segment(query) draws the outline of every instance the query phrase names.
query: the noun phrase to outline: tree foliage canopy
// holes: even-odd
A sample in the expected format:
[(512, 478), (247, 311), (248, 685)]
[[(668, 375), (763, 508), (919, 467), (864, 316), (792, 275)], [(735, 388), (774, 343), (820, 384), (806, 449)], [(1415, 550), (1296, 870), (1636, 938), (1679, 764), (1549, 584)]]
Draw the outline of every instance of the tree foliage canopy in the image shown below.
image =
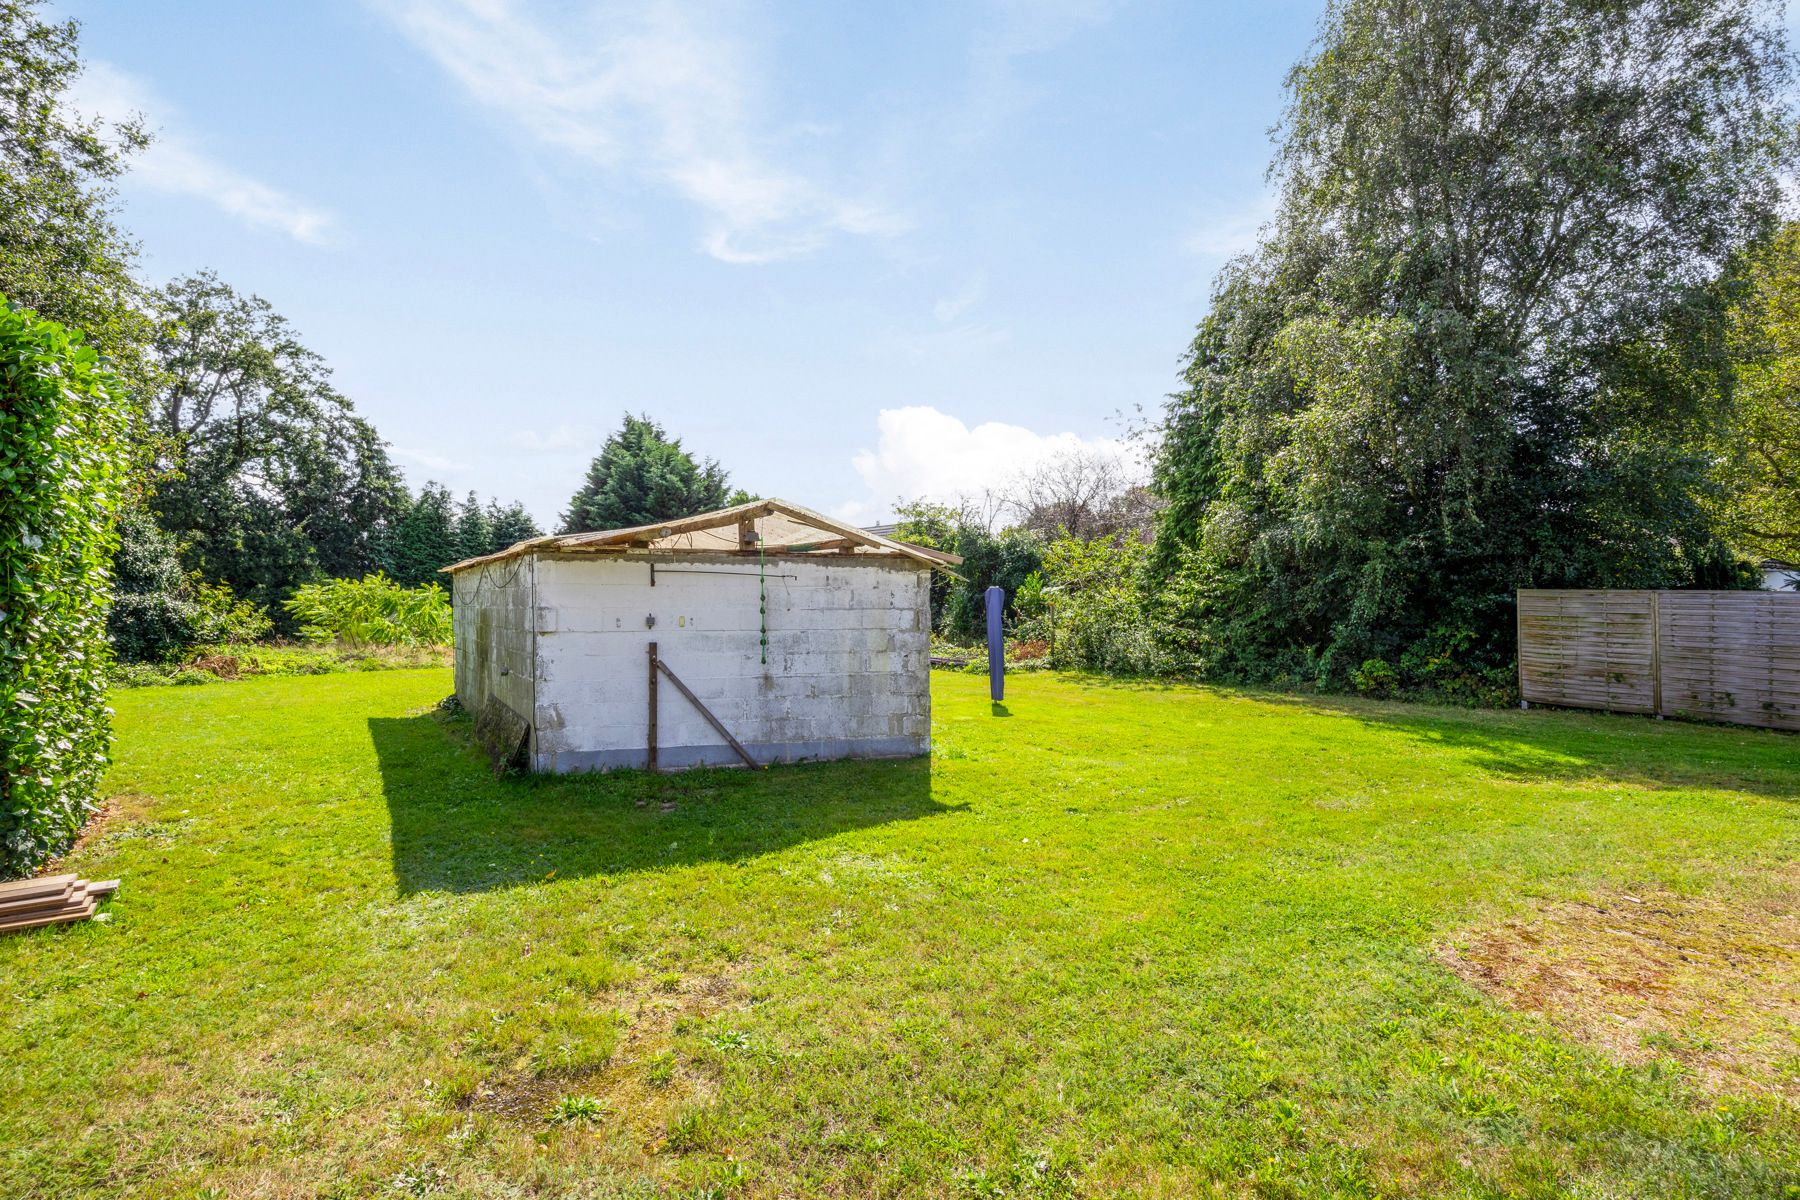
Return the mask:
[(1006, 596), (1009, 620), (1015, 616), (1018, 597), (1027, 580), (1042, 567), (1044, 543), (1035, 532), (1020, 526), (993, 533), (985, 519), (968, 505), (951, 505), (920, 498), (897, 505), (898, 525), (896, 536), (903, 541), (960, 555), (964, 560), (954, 575), (933, 571), (931, 583), (932, 620), (936, 632), (961, 641), (975, 641), (985, 637), (985, 590), (991, 586), (1001, 586)]
[(620, 429), (608, 438), (562, 517), (562, 534), (628, 527), (707, 512), (725, 506), (728, 493), (727, 473), (713, 460), (698, 461), (647, 416), (625, 415)]
[(224, 585), (208, 584), (198, 572), (186, 569), (181, 562), (178, 543), (155, 523), (154, 518), (140, 506), (126, 509), (118, 523), (119, 548), (113, 564), (112, 601), (106, 625), (117, 657), (128, 662), (163, 662), (194, 646), (222, 642), (254, 642), (270, 633), (273, 623), (263, 610), (236, 599)]
[(1733, 314), (1730, 342), (1738, 365), (1732, 417), (1720, 441), (1720, 513), (1734, 542), (1750, 554), (1800, 564), (1800, 225), (1789, 224), (1748, 261), (1746, 293)]
[(136, 248), (115, 224), (113, 182), (124, 171), (129, 155), (146, 144), (149, 137), (138, 123), (108, 124), (73, 113), (66, 102), (68, 88), (81, 70), (76, 22), (45, 22), (35, 0), (0, 0), (0, 293), (43, 318), (83, 330), (86, 344), (108, 356), (114, 369), (135, 392), (148, 390), (140, 351), (149, 327), (139, 304), (140, 290), (131, 273)]
[(1784, 103), (1789, 70), (1777, 8), (1750, 0), (1338, 0), (1325, 16), (1316, 53), (1292, 70), (1273, 174), (1282, 192), (1278, 213), (1257, 250), (1227, 266), (1190, 352), (1185, 390), (1171, 400), (1156, 480), (1167, 499), (1154, 569), (1183, 573), (1194, 652), (1204, 665), (1245, 674), (1343, 677), (1367, 658), (1396, 656), (1415, 641), (1464, 631), (1471, 656), (1491, 663), (1510, 657), (1511, 595), (1519, 585), (1669, 586), (1731, 578), (1707, 508), (1705, 442), (1725, 390), (1723, 276), (1733, 254), (1771, 228), (1792, 146)]
[(187, 546), (190, 564), (257, 604), (273, 609), (299, 584), (321, 576), (358, 577), (386, 566), (387, 539), (408, 498), (379, 435), (331, 385), (329, 370), (266, 301), (241, 295), (209, 272), (176, 280), (155, 294), (159, 327), (153, 346), (163, 383), (148, 413), (159, 459), (152, 505), (160, 524)]

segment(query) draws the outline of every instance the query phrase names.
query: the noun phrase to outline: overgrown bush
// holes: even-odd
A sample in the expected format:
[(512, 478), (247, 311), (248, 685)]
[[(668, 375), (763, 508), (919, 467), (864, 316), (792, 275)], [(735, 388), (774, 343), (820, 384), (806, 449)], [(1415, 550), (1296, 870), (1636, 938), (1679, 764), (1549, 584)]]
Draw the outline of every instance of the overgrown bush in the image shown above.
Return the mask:
[(1019, 637), (1048, 641), (1050, 662), (1055, 666), (1136, 675), (1169, 674), (1183, 666), (1159, 630), (1155, 606), (1139, 584), (1149, 549), (1134, 538), (1118, 543), (1062, 539), (1052, 543), (1044, 554), (1042, 577), (1021, 590), (1023, 602)]
[(304, 585), (284, 605), (299, 624), (302, 636), (312, 641), (333, 641), (346, 646), (403, 646), (446, 645), (452, 641), (452, 611), (447, 593), (434, 583), (408, 589), (378, 573), (359, 580), (335, 579)]
[(114, 596), (107, 627), (117, 656), (128, 663), (162, 663), (204, 644), (227, 642), (256, 642), (269, 635), (273, 624), (268, 614), (257, 606), (237, 599), (227, 586), (206, 583), (198, 572), (183, 571), (176, 542), (143, 509), (131, 508), (120, 519), (120, 543), (113, 569)]
[(1389, 663), (1377, 658), (1367, 660), (1351, 674), (1351, 685), (1361, 694), (1382, 698), (1393, 696), (1398, 686), (1400, 676)]
[(105, 629), (118, 516), (129, 475), (132, 410), (125, 389), (78, 333), (9, 305), (0, 309), (0, 879), (22, 875), (74, 842), (108, 759), (110, 732), (105, 692), (109, 649)]
[(1040, 571), (1045, 545), (1037, 535), (1022, 528), (1011, 528), (994, 535), (970, 510), (921, 500), (899, 505), (900, 524), (897, 536), (904, 541), (957, 554), (964, 559), (953, 575), (934, 571), (931, 590), (932, 629), (956, 641), (982, 642), (986, 635), (985, 592), (989, 586), (1000, 586), (1006, 595), (1008, 627), (1018, 618), (1017, 599), (1028, 578)]

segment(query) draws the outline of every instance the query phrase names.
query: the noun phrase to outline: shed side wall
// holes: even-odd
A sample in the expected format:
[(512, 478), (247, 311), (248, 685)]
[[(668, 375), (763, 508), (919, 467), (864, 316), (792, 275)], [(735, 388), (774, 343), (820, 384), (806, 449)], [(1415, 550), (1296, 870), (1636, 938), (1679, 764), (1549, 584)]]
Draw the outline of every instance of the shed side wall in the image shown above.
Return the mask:
[(530, 722), (534, 710), (532, 646), (532, 573), (529, 559), (515, 559), (464, 570), (453, 576), (454, 596), (453, 626), (456, 695), (465, 709), (479, 715), (491, 696), (496, 697), (525, 722)]
[[(658, 642), (660, 657), (762, 763), (826, 758), (910, 756), (929, 752), (929, 572), (913, 565), (866, 557), (827, 561), (772, 559), (766, 564), (768, 660), (764, 663), (757, 563), (734, 556), (657, 557), (654, 588), (646, 559), (537, 559), (537, 699), (534, 767), (547, 772), (647, 765), (648, 642)], [(717, 733), (666, 679), (659, 686), (659, 764), (666, 767), (732, 764), (736, 758)]]

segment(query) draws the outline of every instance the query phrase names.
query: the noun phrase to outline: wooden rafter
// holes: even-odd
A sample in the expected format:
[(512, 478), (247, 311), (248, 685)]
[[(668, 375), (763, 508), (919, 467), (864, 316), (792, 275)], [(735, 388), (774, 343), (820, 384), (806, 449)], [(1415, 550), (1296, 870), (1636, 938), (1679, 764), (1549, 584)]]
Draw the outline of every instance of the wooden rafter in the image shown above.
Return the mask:
[[(765, 499), (689, 517), (637, 527), (531, 539), (493, 554), (468, 559), (443, 569), (447, 573), (533, 553), (560, 554), (621, 553), (634, 550), (662, 550), (783, 553), (853, 553), (860, 549), (904, 557), (941, 570), (962, 563), (959, 556), (883, 537), (806, 508), (777, 499)], [(775, 514), (824, 535), (816, 539), (801, 541), (791, 533), (783, 544), (767, 545), (755, 523)], [(672, 547), (661, 545), (669, 538), (735, 527), (736, 536), (724, 535), (728, 545)]]

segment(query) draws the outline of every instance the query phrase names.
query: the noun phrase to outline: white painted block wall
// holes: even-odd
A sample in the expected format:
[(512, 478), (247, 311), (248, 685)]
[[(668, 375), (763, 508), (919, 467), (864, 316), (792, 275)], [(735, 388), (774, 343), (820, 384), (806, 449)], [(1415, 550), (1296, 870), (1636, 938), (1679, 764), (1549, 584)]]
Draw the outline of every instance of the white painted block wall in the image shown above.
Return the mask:
[(465, 710), (477, 715), (493, 695), (529, 724), (535, 707), (532, 637), (533, 558), (522, 557), (469, 569), (452, 576), (454, 590), (453, 629), (456, 693)]
[[(526, 627), (503, 636), (492, 631), (501, 623), (518, 624), (517, 596), (488, 585), (483, 602), (502, 612), (486, 627), (464, 611), (464, 579), (493, 571), (494, 565), (458, 574), (458, 695), (465, 663), (463, 628), (501, 643), (535, 645), (532, 762), (539, 771), (569, 771), (647, 765), (648, 642), (657, 641), (661, 657), (760, 762), (918, 755), (929, 751), (929, 571), (907, 560), (859, 556), (767, 560), (767, 663), (763, 662), (757, 565), (737, 555), (657, 555), (655, 587), (651, 587), (649, 557), (533, 557), (524, 575), (536, 592)], [(671, 767), (736, 763), (732, 750), (665, 678), (659, 686), (659, 764)], [(470, 686), (472, 695), (489, 688), (507, 697), (509, 676)], [(469, 654), (469, 670), (483, 670), (477, 655)]]

